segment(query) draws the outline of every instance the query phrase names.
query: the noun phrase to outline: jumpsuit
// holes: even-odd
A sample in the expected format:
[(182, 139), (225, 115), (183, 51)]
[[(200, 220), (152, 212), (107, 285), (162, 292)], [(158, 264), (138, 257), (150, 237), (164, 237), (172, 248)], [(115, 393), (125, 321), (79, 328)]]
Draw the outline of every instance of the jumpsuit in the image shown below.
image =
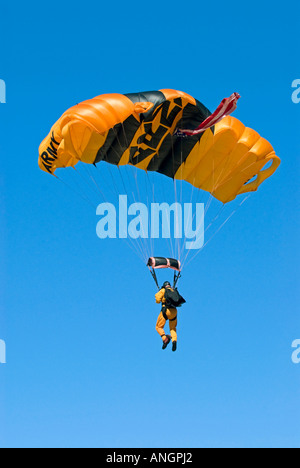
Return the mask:
[[(177, 308), (171, 308), (165, 310), (165, 317), (162, 311), (158, 318), (156, 325), (156, 330), (161, 337), (164, 342), (166, 335), (164, 329), (166, 323), (169, 319), (170, 335), (171, 333), (172, 343), (177, 341)], [(165, 300), (164, 296), (165, 294), (165, 290), (163, 287), (155, 296), (156, 302), (157, 304), (161, 303), (164, 304)]]

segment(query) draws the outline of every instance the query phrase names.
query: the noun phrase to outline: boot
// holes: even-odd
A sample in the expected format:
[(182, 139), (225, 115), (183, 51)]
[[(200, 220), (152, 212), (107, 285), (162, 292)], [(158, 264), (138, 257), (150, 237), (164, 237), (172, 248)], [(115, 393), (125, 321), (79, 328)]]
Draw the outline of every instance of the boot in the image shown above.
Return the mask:
[(172, 350), (174, 353), (177, 349), (177, 341), (174, 341), (172, 345)]
[(164, 350), (166, 349), (169, 344), (171, 340), (171, 336), (167, 335), (164, 340), (164, 342), (162, 348)]

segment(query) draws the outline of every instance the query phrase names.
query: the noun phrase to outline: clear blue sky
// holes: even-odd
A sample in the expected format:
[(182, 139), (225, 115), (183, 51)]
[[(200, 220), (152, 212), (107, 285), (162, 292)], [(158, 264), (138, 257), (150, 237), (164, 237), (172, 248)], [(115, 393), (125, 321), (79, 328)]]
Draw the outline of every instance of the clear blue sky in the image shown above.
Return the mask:
[[(1, 7), (0, 77), (7, 83), (7, 105), (0, 104), (1, 264), (1, 296), (0, 337), (7, 343), (7, 365), (0, 365), (0, 445), (4, 447), (279, 447), (300, 447), (299, 406), (300, 367), (291, 362), (291, 342), (299, 337), (299, 106), (291, 102), (291, 82), (299, 77), (299, 5), (290, 2), (277, 6), (272, 2), (254, 0), (250, 5), (235, 1), (217, 2), (96, 2), (7, 3)], [(185, 271), (180, 287), (189, 302), (180, 315), (178, 353), (163, 352), (154, 327), (159, 310), (153, 301), (154, 285), (146, 268), (123, 241), (100, 241), (95, 235), (96, 213), (64, 186), (40, 171), (37, 165), (38, 146), (58, 117), (69, 107), (80, 101), (108, 92), (132, 92), (170, 88), (187, 91), (213, 110), (222, 98), (237, 90), (242, 96), (235, 116), (270, 140), (283, 162), (277, 174), (251, 197), (234, 218)]]

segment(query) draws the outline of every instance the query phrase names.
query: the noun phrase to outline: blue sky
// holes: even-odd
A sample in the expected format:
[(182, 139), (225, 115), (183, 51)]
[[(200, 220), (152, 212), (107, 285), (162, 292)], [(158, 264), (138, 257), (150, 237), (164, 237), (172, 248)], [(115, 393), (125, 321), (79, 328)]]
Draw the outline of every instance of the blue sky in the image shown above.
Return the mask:
[[(272, 2), (254, 0), (250, 5), (239, 2), (140, 2), (120, 3), (86, 2), (82, 5), (55, 1), (48, 5), (30, 2), (2, 5), (0, 77), (7, 85), (7, 104), (0, 104), (1, 265), (0, 336), (7, 344), (7, 365), (0, 365), (0, 446), (8, 447), (300, 447), (299, 402), (300, 367), (291, 362), (291, 342), (300, 337), (299, 322), (299, 120), (300, 106), (291, 102), (292, 81), (300, 77), (298, 55), (299, 7), (294, 3), (277, 6)], [(96, 236), (96, 212), (62, 184), (40, 171), (37, 164), (38, 146), (58, 117), (69, 107), (80, 101), (108, 92), (133, 92), (163, 88), (180, 89), (196, 97), (212, 110), (227, 96), (237, 90), (242, 96), (235, 116), (270, 140), (283, 161), (280, 169), (242, 208), (184, 272), (180, 289), (189, 302), (180, 313), (178, 353), (164, 352), (154, 328), (159, 309), (153, 301), (154, 285), (146, 268), (122, 240), (100, 241)]]

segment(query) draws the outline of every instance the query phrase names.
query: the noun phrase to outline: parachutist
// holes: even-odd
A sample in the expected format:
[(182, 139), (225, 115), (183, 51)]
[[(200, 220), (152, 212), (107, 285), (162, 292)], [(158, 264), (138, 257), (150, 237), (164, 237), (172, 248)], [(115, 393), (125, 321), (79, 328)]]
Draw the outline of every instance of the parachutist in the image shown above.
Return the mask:
[[(155, 295), (156, 303), (162, 303), (162, 309), (157, 320), (156, 326), (156, 330), (161, 337), (163, 341), (163, 345), (162, 350), (167, 349), (166, 348), (172, 339), (172, 352), (176, 351), (177, 347), (177, 307), (180, 307), (185, 301), (179, 293), (177, 289), (173, 289), (168, 281), (163, 284), (163, 286), (160, 291)], [(164, 329), (167, 321), (169, 321), (170, 335), (166, 335)]]

